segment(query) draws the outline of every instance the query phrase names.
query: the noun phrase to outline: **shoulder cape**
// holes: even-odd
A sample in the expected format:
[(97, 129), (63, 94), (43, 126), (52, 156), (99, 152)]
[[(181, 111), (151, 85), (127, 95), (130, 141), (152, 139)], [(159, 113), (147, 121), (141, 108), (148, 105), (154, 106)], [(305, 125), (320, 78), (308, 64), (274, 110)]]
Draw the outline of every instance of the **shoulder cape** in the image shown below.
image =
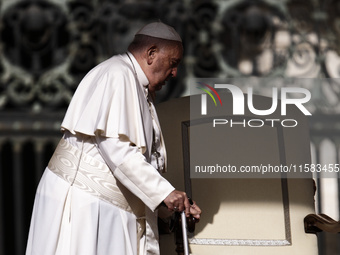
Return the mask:
[[(143, 154), (149, 146), (146, 142), (150, 135), (149, 128), (152, 133), (152, 122), (147, 120), (150, 118), (145, 97), (142, 90), (137, 82), (132, 67), (121, 54), (107, 60), (92, 69), (83, 79), (79, 85), (71, 101), (61, 126), (62, 131), (66, 129), (74, 134), (77, 132), (91, 136), (100, 135), (107, 137), (118, 137), (129, 140), (132, 143), (141, 148)], [(145, 132), (145, 125), (147, 129)]]

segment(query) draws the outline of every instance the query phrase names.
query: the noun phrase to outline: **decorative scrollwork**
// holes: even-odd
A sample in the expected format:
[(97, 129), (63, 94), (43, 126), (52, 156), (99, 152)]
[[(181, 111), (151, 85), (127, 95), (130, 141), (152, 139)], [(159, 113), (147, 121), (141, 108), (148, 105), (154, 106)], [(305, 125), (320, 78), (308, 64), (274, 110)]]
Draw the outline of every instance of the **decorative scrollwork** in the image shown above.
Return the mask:
[[(183, 61), (179, 69), (177, 78), (171, 80), (157, 96), (157, 102), (182, 95), (186, 89), (187, 80), (192, 77), (273, 77), (336, 78), (340, 76), (340, 47), (338, 41), (340, 37), (340, 23), (339, 19), (340, 5), (336, 0), (330, 0), (327, 5), (320, 1), (281, 1), (259, 0), (211, 1), (205, 0), (193, 1), (167, 0), (155, 1), (112, 1), (108, 0), (94, 1), (68, 0), (60, 2), (56, 0), (14, 0), (1, 3), (0, 31), (1, 35), (0, 48), (2, 55), (0, 59), (0, 110), (11, 108), (27, 109), (37, 112), (66, 108), (79, 82), (92, 67), (115, 54), (124, 52), (136, 31), (144, 24), (159, 19), (175, 27), (182, 37), (185, 50)], [(328, 88), (320, 89), (320, 93), (327, 93), (317, 98), (328, 97), (332, 93), (338, 98), (337, 81), (324, 85)], [(331, 98), (319, 109), (323, 109), (332, 102), (332, 106), (339, 104), (339, 100)]]
[[(37, 112), (66, 108), (79, 82), (88, 71), (97, 64), (115, 54), (125, 52), (137, 28), (146, 23), (160, 18), (167, 24), (181, 26), (184, 21), (185, 9), (181, 1), (173, 1), (173, 5), (165, 11), (165, 3), (138, 2), (104, 1), (81, 1), (76, 0), (60, 2), (51, 0), (38, 0), (34, 1), (14, 1), (1, 6), (2, 15), (0, 28), (2, 39), (0, 43), (3, 56), (0, 60), (0, 109), (11, 107)], [(159, 95), (157, 100), (161, 101), (169, 97), (179, 95), (182, 90), (178, 85), (180, 81), (176, 79)], [(183, 79), (184, 71), (178, 74)], [(182, 18), (177, 17), (178, 13), (182, 13)]]
[(281, 52), (286, 50), (285, 46), (277, 47), (277, 37), (280, 31), (284, 30), (285, 24), (285, 14), (282, 12), (279, 4), (275, 5), (269, 4), (264, 1), (239, 1), (233, 5), (228, 6), (220, 11), (217, 21), (221, 27), (215, 31), (218, 35), (218, 41), (219, 49), (216, 53), (220, 62), (224, 63), (223, 71), (226, 77), (236, 77), (253, 75), (258, 76), (270, 75), (277, 68), (281, 68), (285, 61), (284, 58), (287, 55)]
[(60, 8), (44, 1), (36, 1), (32, 2), (26, 1), (22, 1), (7, 8), (3, 16), (3, 21), (2, 38), (4, 54), (11, 63), (22, 68), (35, 76), (41, 75), (41, 73), (62, 63), (64, 59), (68, 54), (67, 46), (69, 42), (69, 33), (66, 28), (67, 18)]
[[(44, 1), (17, 1), (3, 9), (1, 37), (2, 35), (2, 49), (4, 57), (1, 60), (2, 71), (0, 75), (0, 85), (5, 93), (3, 94), (0, 106), (2, 109), (9, 105), (19, 107), (32, 109), (34, 111), (40, 111), (44, 104), (60, 104), (63, 100), (63, 93), (62, 89), (56, 89), (55, 80), (44, 78), (46, 73), (50, 73), (54, 70), (58, 70), (61, 66), (65, 65), (65, 60), (69, 54), (70, 32), (67, 28), (67, 15), (60, 7), (51, 3)], [(50, 94), (53, 91), (47, 100), (40, 100)], [(41, 83), (45, 85), (40, 87)]]

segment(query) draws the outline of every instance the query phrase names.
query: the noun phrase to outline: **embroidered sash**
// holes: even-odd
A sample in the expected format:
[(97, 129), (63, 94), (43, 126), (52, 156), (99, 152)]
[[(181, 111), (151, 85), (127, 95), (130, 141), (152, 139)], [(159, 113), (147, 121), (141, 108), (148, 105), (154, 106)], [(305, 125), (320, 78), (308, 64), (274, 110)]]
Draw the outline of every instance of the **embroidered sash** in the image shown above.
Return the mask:
[(48, 168), (57, 175), (72, 185), (88, 193), (131, 213), (133, 213), (139, 218), (144, 218), (145, 214), (145, 206), (143, 202), (120, 183), (113, 175), (107, 165), (80, 150), (68, 143), (65, 139), (61, 139), (48, 165)]

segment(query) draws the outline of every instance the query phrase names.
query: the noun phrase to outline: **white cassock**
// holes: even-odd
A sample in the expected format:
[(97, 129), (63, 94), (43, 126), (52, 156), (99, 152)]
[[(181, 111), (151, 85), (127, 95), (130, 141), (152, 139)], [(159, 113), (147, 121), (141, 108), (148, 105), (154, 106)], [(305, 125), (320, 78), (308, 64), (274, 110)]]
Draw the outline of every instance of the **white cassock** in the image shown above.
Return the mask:
[(43, 175), (37, 190), (31, 222), (26, 254), (45, 255), (55, 254), (68, 255), (111, 255), (159, 254), (157, 222), (157, 207), (175, 188), (160, 175), (159, 171), (165, 171), (166, 155), (160, 127), (153, 104), (147, 100), (147, 90), (148, 80), (138, 63), (130, 52), (110, 58), (92, 69), (80, 83), (73, 97), (62, 124), (64, 135)]

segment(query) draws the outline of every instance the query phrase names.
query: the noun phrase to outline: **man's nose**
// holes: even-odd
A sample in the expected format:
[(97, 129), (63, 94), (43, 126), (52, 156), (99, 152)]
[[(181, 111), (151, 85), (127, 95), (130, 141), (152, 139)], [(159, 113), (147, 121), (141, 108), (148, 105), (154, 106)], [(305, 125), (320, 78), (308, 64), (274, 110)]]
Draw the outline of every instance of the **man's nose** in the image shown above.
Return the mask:
[(174, 68), (173, 67), (171, 73), (172, 77), (176, 77), (177, 75), (177, 67)]

